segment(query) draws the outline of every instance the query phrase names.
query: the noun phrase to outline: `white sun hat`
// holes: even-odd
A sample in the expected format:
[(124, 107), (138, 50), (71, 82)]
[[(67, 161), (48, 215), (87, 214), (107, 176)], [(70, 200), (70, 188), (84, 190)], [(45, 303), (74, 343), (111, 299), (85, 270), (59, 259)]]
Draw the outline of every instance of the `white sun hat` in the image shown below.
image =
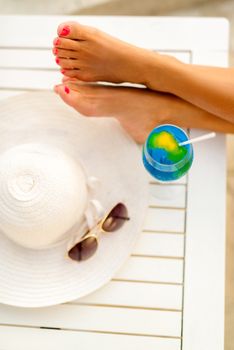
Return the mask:
[[(9, 98), (0, 103), (0, 272), (0, 303), (25, 307), (39, 307), (52, 305), (73, 300), (89, 294), (109, 281), (129, 257), (141, 231), (147, 207), (148, 193), (147, 176), (142, 164), (140, 149), (121, 127), (118, 121), (112, 118), (88, 118), (80, 115), (61, 101), (55, 94), (47, 92), (33, 92)], [(88, 260), (81, 262), (76, 262), (67, 257), (68, 242), (78, 239), (120, 201), (126, 205), (130, 219), (118, 231), (100, 236), (98, 248), (95, 254)]]

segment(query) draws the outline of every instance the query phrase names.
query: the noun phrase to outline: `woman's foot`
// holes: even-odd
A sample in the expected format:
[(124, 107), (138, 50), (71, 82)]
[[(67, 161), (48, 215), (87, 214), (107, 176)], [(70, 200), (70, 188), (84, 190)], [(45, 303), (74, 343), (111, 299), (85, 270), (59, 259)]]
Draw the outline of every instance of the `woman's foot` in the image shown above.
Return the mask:
[(76, 79), (64, 78), (63, 83), (55, 87), (56, 93), (58, 93), (65, 103), (69, 105), (85, 116), (106, 117), (116, 117), (125, 129), (138, 143), (143, 144), (151, 130), (159, 124), (168, 123), (174, 124), (183, 127), (201, 128), (210, 130), (212, 127), (213, 131), (234, 133), (234, 125), (215, 116), (171, 94), (157, 93), (147, 89), (141, 88), (118, 87), (78, 83)]
[(167, 121), (169, 112), (167, 107), (169, 100), (173, 101), (174, 97), (170, 96), (165, 97), (164, 95), (159, 93), (157, 94), (148, 89), (140, 88), (117, 87), (97, 85), (93, 85), (81, 84), (70, 81), (66, 81), (65, 85), (63, 84), (55, 86), (55, 92), (59, 94), (63, 101), (85, 116), (106, 117), (116, 117), (128, 133), (139, 143), (143, 143), (149, 133), (154, 127)]
[[(61, 66), (61, 71), (65, 76), (78, 78), (80, 80), (88, 82), (104, 81), (116, 83), (129, 82), (146, 85), (150, 88), (157, 88), (160, 90), (159, 81), (160, 83), (159, 67), (162, 60), (160, 55), (149, 50), (139, 48), (124, 42), (94, 28), (82, 25), (75, 22), (62, 23), (58, 28), (58, 33), (59, 37), (54, 40), (54, 45), (53, 52), (56, 56), (56, 62)], [(156, 77), (156, 83), (151, 82), (152, 77)], [(169, 56), (164, 56), (166, 61)]]

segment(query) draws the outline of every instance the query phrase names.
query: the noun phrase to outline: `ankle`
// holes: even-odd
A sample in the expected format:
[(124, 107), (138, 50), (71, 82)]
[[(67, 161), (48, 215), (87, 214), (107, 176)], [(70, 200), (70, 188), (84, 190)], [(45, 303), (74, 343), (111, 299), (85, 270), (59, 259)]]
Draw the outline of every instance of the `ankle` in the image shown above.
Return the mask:
[(156, 53), (152, 53), (148, 62), (146, 72), (146, 86), (151, 89), (163, 92), (174, 93), (176, 84), (181, 67), (184, 64), (175, 58), (171, 56)]
[(164, 114), (160, 116), (160, 123), (163, 124), (172, 124), (181, 125), (185, 122), (184, 118), (186, 114), (184, 110), (184, 101), (179, 98), (171, 94), (166, 93), (162, 93), (162, 99), (160, 103), (160, 106), (164, 106), (163, 107)]

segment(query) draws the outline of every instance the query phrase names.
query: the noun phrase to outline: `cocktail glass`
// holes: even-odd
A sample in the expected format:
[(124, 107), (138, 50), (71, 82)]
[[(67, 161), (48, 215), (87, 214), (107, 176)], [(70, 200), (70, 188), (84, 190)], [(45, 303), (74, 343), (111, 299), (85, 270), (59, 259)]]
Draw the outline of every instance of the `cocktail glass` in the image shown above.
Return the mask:
[(179, 143), (189, 140), (188, 136), (183, 129), (171, 124), (164, 124), (153, 129), (149, 135), (143, 147), (143, 162), (145, 167), (150, 174), (160, 182), (168, 182), (177, 180), (186, 174), (192, 165), (193, 159), (193, 147), (191, 143), (180, 147)]

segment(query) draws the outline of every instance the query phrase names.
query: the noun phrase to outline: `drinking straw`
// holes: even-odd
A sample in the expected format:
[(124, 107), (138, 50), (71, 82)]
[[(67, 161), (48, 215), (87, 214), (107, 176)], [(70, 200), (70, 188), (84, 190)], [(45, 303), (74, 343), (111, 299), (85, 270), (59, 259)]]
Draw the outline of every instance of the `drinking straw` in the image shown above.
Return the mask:
[(210, 138), (214, 138), (216, 135), (215, 131), (210, 133), (206, 134), (192, 139), (179, 143), (179, 146), (183, 146), (189, 144), (198, 142), (210, 139)]

